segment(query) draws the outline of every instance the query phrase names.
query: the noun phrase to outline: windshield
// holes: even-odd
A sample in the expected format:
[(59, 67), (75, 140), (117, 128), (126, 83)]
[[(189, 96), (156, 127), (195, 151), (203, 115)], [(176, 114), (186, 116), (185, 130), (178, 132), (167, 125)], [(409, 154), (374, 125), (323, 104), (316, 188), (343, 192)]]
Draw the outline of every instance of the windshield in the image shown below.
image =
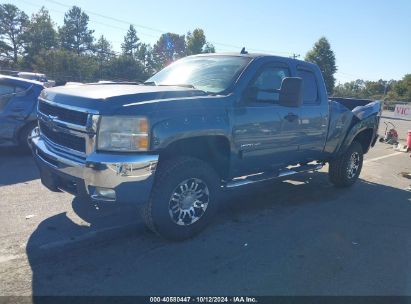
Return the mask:
[(153, 83), (157, 85), (180, 85), (191, 86), (204, 91), (212, 93), (219, 93), (227, 90), (239, 74), (244, 68), (250, 60), (251, 58), (235, 56), (200, 56), (198, 57), (187, 57), (179, 60), (162, 70), (146, 81), (146, 83)]

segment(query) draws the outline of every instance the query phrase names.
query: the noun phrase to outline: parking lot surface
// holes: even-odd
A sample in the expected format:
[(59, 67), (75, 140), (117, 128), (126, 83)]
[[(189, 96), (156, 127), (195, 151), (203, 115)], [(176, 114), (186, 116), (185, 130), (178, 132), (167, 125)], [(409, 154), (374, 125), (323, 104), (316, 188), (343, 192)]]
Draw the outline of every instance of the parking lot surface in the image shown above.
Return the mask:
[[(196, 238), (183, 242), (174, 243), (162, 240), (146, 229), (140, 219), (135, 206), (112, 203), (93, 203), (79, 200), (68, 194), (50, 192), (41, 185), (36, 167), (29, 155), (20, 154), (15, 150), (1, 150), (0, 158), (0, 295), (273, 295), (411, 295), (411, 204), (410, 179), (403, 177), (402, 172), (411, 172), (410, 153), (395, 152), (390, 145), (378, 143), (366, 156), (360, 180), (350, 189), (338, 189), (329, 184), (326, 167), (319, 172), (292, 176), (285, 180), (270, 182), (226, 192), (224, 202), (215, 222)], [(411, 121), (400, 121), (401, 128), (411, 128)]]

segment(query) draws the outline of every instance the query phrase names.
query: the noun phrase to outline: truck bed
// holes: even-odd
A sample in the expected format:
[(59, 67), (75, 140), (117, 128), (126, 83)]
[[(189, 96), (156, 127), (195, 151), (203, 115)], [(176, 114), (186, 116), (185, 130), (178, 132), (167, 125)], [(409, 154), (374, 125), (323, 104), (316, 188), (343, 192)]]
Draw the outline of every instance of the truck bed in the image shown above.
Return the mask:
[(326, 153), (334, 154), (341, 149), (339, 148), (343, 145), (353, 128), (371, 128), (373, 126), (378, 126), (379, 122), (379, 118), (381, 111), (381, 103), (378, 101), (363, 99), (330, 97), (329, 99), (330, 107), (330, 118), (329, 127), (326, 144), (324, 150)]
[(347, 98), (335, 97), (331, 97), (328, 99), (339, 103), (343, 105), (347, 108), (351, 110), (359, 106), (364, 106), (375, 101), (372, 100), (364, 99)]

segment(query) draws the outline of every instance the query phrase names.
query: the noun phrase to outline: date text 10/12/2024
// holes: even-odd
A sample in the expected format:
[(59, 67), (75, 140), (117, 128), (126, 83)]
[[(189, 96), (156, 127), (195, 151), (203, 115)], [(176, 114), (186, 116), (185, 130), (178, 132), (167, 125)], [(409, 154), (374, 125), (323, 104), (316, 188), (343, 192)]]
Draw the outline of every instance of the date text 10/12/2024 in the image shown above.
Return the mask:
[(192, 297), (178, 297), (174, 296), (172, 297), (150, 297), (149, 299), (150, 303), (258, 303), (259, 301), (254, 297), (245, 297), (241, 296), (225, 297), (202, 296)]

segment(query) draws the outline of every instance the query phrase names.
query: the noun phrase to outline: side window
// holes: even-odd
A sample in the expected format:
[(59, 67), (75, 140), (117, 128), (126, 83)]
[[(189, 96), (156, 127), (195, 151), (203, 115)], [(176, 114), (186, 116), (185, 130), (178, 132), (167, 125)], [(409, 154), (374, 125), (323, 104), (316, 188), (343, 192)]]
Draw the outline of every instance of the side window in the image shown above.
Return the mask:
[(297, 72), (297, 76), (302, 78), (303, 80), (303, 104), (313, 105), (319, 103), (318, 92), (318, 87), (315, 75), (313, 72), (305, 69), (298, 69)]
[(11, 94), (15, 92), (15, 87), (10, 85), (4, 84), (0, 84), (0, 96), (5, 95)]
[(252, 83), (250, 87), (256, 94), (256, 102), (267, 102), (278, 103), (279, 99), (279, 92), (281, 85), (282, 81), (285, 77), (289, 77), (290, 73), (288, 68), (284, 67), (272, 66), (267, 66), (261, 70), (257, 77)]

